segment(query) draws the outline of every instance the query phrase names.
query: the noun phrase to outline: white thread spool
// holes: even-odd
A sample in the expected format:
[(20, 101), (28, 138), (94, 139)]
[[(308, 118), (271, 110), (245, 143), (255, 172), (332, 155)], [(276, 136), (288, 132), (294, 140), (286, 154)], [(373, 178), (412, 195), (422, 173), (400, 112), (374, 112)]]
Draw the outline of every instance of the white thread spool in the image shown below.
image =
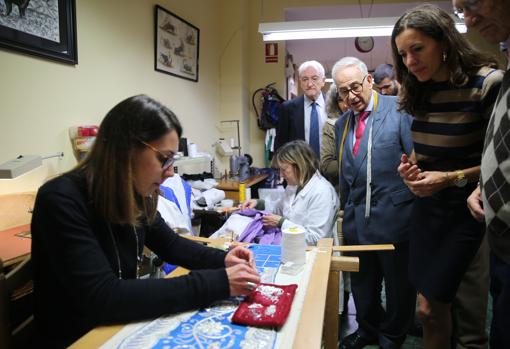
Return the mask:
[(197, 157), (197, 145), (194, 143), (190, 143), (188, 147), (188, 154), (190, 158), (194, 158)]
[(283, 229), (282, 233), (281, 250), (281, 262), (284, 263), (291, 262), (297, 265), (305, 264), (306, 260), (306, 247), (305, 232), (302, 228), (294, 227), (290, 227), (292, 228)]

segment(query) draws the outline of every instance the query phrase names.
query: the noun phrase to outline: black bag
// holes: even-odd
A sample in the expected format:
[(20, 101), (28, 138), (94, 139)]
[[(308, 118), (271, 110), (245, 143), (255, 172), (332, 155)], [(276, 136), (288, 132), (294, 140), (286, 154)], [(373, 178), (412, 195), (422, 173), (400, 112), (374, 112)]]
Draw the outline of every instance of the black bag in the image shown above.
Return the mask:
[(257, 89), (252, 96), (252, 102), (257, 118), (258, 127), (263, 130), (274, 128), (278, 124), (279, 106), (286, 100), (282, 97), (281, 97), (276, 89), (271, 86), (276, 83), (271, 83), (265, 87)]

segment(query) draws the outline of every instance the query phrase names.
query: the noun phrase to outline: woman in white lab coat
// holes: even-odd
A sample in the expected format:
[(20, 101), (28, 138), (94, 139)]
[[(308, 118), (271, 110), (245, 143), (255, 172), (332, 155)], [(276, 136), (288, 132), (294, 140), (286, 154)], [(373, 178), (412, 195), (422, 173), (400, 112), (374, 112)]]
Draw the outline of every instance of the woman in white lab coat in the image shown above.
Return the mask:
[[(316, 245), (319, 239), (333, 237), (336, 245), (337, 235), (332, 233), (339, 205), (339, 200), (334, 188), (319, 172), (319, 161), (313, 151), (305, 141), (297, 140), (282, 145), (272, 160), (272, 165), (278, 168), (281, 176), (288, 182), (284, 193), (275, 205), (274, 212), (266, 214), (262, 219), (265, 226), (285, 228), (298, 227), (305, 230), (306, 241), (308, 245)], [(251, 208), (264, 209), (264, 200), (248, 200), (242, 204), (242, 208)]]

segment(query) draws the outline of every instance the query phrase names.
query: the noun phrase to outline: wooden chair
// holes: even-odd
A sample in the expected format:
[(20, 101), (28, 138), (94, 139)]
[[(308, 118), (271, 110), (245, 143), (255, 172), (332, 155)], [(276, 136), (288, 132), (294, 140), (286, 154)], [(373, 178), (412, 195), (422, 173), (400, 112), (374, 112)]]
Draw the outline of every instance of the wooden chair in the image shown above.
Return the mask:
[(33, 309), (32, 274), (32, 270), (31, 257), (27, 257), (24, 261), (15, 266), (11, 271), (5, 273), (1, 259), (0, 262), (0, 348), (10, 349), (13, 348), (26, 348), (31, 347), (34, 332)]

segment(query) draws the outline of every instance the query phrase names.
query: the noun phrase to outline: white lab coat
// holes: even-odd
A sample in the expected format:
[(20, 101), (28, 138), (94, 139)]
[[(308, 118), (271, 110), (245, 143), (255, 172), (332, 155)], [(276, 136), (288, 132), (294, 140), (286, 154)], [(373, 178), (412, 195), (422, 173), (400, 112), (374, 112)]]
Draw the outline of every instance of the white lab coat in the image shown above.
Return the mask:
[(275, 206), (274, 213), (285, 218), (281, 230), (292, 227), (298, 227), (305, 230), (306, 244), (315, 246), (320, 238), (334, 238), (334, 245), (338, 245), (338, 240), (337, 233), (333, 234), (333, 228), (339, 206), (339, 199), (332, 185), (317, 171), (296, 196), (296, 186), (287, 186), (283, 195)]

